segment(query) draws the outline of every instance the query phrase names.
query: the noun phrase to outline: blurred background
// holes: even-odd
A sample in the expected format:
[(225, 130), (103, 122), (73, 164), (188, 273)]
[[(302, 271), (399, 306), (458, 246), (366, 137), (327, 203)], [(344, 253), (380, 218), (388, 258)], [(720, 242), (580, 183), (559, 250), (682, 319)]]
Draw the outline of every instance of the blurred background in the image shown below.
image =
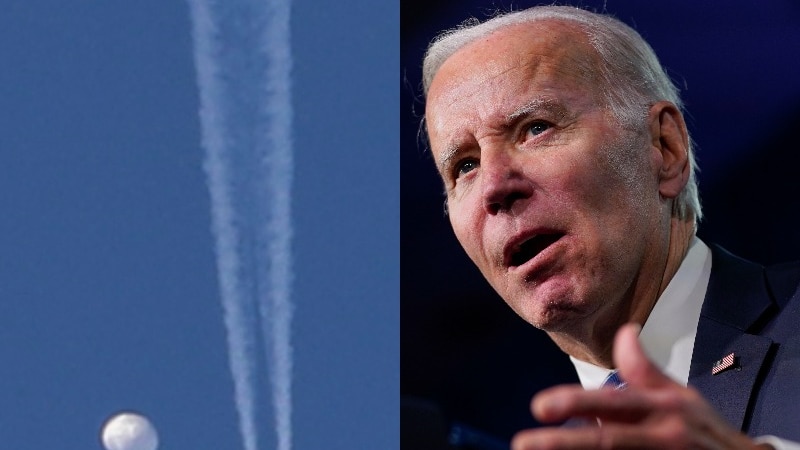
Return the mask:
[[(489, 287), (456, 242), (443, 211), (443, 190), (419, 125), (425, 107), (421, 92), (421, 61), (428, 42), (440, 32), (470, 17), (485, 19), (497, 10), (521, 9), (546, 2), (402, 0), (401, 7), (401, 381), (403, 449), (444, 448), (446, 435), (461, 448), (501, 448), (518, 429), (537, 425), (528, 412), (529, 399), (543, 387), (577, 380), (569, 361), (544, 334), (519, 319)], [(687, 120), (701, 170), (699, 180), (705, 216), (698, 235), (744, 257), (767, 264), (800, 257), (800, 232), (795, 230), (800, 208), (800, 183), (795, 175), (800, 162), (796, 140), (800, 109), (800, 60), (795, 56), (800, 39), (800, 4), (789, 0), (708, 2), (681, 0), (657, 4), (633, 0), (560, 2), (610, 13), (634, 28), (648, 41), (679, 88), (688, 111)]]

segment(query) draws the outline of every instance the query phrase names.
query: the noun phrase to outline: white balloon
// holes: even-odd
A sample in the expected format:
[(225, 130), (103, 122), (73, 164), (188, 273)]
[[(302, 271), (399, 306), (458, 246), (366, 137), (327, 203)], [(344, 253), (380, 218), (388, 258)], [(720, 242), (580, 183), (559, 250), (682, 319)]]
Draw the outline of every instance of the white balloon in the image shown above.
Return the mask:
[(102, 436), (102, 441), (107, 450), (156, 450), (158, 446), (158, 436), (155, 428), (147, 418), (139, 414), (128, 412), (118, 414), (107, 421), (103, 427)]

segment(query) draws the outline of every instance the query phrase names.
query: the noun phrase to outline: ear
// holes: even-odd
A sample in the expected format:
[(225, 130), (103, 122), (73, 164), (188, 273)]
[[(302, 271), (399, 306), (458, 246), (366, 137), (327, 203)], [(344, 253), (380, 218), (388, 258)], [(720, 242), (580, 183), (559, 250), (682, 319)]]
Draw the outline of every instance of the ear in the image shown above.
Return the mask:
[(663, 198), (675, 198), (683, 189), (688, 181), (691, 170), (688, 155), (689, 146), (687, 129), (682, 114), (674, 104), (665, 100), (654, 104), (649, 111), (649, 125), (655, 161), (658, 169), (659, 185), (659, 191)]

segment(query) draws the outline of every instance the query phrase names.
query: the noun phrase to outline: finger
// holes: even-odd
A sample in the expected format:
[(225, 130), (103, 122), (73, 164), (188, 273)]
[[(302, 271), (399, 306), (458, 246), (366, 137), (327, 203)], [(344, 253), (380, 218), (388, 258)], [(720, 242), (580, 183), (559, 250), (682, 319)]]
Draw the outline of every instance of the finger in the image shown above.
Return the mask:
[(594, 449), (634, 449), (651, 448), (654, 443), (647, 430), (641, 427), (620, 426), (613, 425), (601, 427), (555, 428), (542, 428), (527, 430), (518, 433), (512, 438), (511, 450), (556, 449), (569, 450)]
[(532, 401), (531, 410), (538, 421), (545, 423), (554, 423), (577, 417), (583, 417), (593, 420), (597, 418), (614, 421), (632, 423), (640, 420), (659, 405), (663, 400), (660, 392), (644, 392), (636, 390), (621, 391), (606, 389), (588, 391), (579, 386), (571, 385), (564, 385), (544, 390), (537, 394)]
[(542, 428), (526, 430), (516, 434), (511, 441), (511, 450), (549, 449), (553, 450), (608, 449), (688, 448), (711, 449), (757, 448), (747, 437), (734, 431), (722, 437), (713, 435), (702, 429), (687, 427), (682, 421), (674, 419), (657, 423), (635, 424), (604, 423), (601, 427), (589, 426), (573, 428)]
[(646, 355), (639, 341), (638, 336), (641, 330), (641, 325), (629, 323), (622, 326), (617, 332), (615, 339), (613, 351), (613, 359), (622, 379), (631, 386), (646, 387), (654, 388), (675, 385), (676, 383), (663, 373), (658, 367), (654, 365)]

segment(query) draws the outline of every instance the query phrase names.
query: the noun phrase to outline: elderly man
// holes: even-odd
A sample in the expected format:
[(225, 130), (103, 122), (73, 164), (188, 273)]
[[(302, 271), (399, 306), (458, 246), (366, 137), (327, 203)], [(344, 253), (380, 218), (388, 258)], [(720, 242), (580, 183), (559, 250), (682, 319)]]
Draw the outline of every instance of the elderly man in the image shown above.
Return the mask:
[(532, 412), (542, 423), (569, 420), (577, 426), (525, 430), (515, 436), (512, 448), (800, 448), (790, 441), (800, 441), (800, 388), (794, 387), (800, 373), (800, 341), (794, 332), (800, 300), (797, 291), (800, 266), (764, 268), (707, 245), (694, 236), (701, 214), (692, 149), (677, 92), (651, 49), (635, 31), (615, 19), (574, 8), (550, 6), (527, 9), (446, 33), (432, 42), (423, 64), (427, 131), (435, 163), (445, 185), (449, 218), (457, 239), (488, 281), (518, 315), (544, 332), (572, 359), (583, 386), (559, 386), (537, 394), (532, 403)]

